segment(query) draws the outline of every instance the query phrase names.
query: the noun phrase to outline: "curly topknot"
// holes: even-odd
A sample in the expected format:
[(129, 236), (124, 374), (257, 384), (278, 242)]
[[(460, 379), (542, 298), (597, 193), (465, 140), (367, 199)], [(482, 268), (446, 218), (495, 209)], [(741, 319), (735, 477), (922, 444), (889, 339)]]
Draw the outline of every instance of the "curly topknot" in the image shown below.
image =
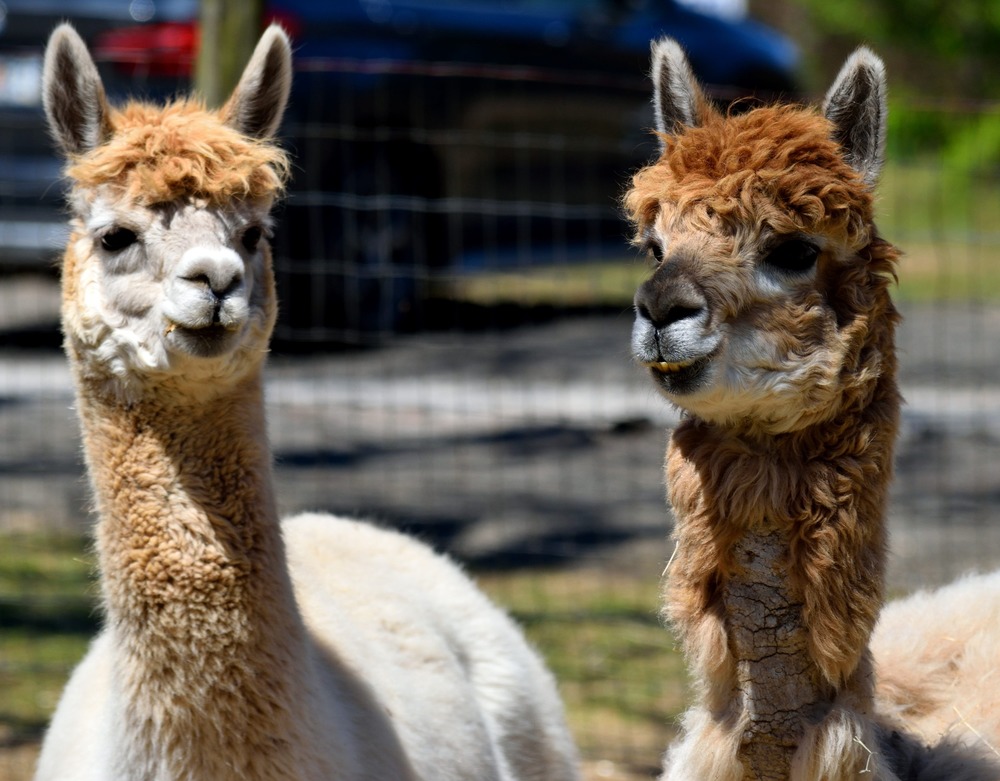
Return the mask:
[(290, 165), (286, 153), (267, 141), (250, 139), (222, 122), (217, 113), (207, 110), (200, 101), (181, 98), (164, 108), (135, 101), (111, 113), (109, 120), (113, 134), (108, 142), (70, 161), (66, 173), (80, 185), (90, 187), (108, 183), (120, 189), (126, 197), (144, 205), (175, 200), (184, 197), (197, 197), (216, 204), (243, 198), (260, 198), (280, 194), (288, 177)]

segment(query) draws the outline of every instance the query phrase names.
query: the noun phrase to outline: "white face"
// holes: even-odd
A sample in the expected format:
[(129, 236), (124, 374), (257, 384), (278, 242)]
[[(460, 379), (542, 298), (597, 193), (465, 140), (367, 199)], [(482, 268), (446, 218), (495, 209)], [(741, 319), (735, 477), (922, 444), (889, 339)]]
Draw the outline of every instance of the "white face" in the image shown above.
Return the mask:
[(64, 268), (64, 327), (85, 372), (116, 379), (127, 393), (141, 387), (145, 377), (169, 375), (192, 382), (219, 381), (239, 373), (248, 352), (265, 353), (275, 310), (266, 239), (269, 203), (242, 203), (224, 208), (196, 203), (166, 204), (146, 208), (117, 202), (101, 191), (90, 201), (76, 204), (80, 214)]

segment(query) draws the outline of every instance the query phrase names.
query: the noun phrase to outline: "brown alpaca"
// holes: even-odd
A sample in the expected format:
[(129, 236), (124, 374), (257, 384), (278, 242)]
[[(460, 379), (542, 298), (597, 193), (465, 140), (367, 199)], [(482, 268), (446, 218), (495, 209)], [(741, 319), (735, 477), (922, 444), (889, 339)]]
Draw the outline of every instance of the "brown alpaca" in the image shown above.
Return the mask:
[(881, 167), (886, 116), (884, 68), (876, 56), (862, 48), (848, 60), (827, 96), (823, 110), (785, 106), (761, 107), (740, 115), (723, 116), (705, 99), (678, 44), (664, 39), (653, 44), (654, 103), (661, 146), (659, 159), (636, 175), (624, 203), (636, 227), (636, 239), (655, 259), (655, 271), (637, 291), (633, 351), (664, 395), (686, 413), (670, 440), (666, 467), (677, 542), (665, 585), (665, 612), (680, 634), (697, 686), (697, 705), (685, 716), (683, 737), (667, 754), (664, 780), (782, 779), (837, 781), (864, 776), (876, 779), (997, 779), (997, 770), (949, 745), (930, 755), (920, 744), (883, 726), (873, 715), (873, 663), (867, 646), (883, 602), (886, 539), (884, 515), (899, 414), (894, 333), (899, 318), (890, 297), (899, 252), (879, 236), (873, 221), (872, 189)]
[(186, 99), (161, 107), (133, 104), (118, 111), (107, 104), (97, 69), (80, 37), (66, 24), (52, 33), (45, 59), (45, 107), (53, 133), (69, 160), (73, 230), (63, 261), (63, 326), (98, 517), (96, 533), (106, 623), (67, 685), (44, 743), (36, 778), (49, 781), (573, 781), (579, 774), (553, 680), (513, 623), (452, 563), (407, 536), (348, 519), (307, 514), (278, 523), (263, 405), (263, 370), (277, 307), (268, 241), (269, 212), (289, 166), (273, 140), (291, 87), (291, 45), (279, 27), (266, 30), (230, 101), (218, 112)]

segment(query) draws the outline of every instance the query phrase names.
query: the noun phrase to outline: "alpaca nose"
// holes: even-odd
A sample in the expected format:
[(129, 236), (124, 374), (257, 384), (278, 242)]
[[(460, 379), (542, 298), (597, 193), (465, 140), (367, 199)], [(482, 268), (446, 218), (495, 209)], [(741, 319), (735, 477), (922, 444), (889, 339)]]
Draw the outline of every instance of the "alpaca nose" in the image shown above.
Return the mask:
[(244, 282), (244, 265), (242, 259), (234, 250), (227, 248), (213, 248), (195, 247), (187, 250), (183, 255), (176, 271), (177, 278), (194, 286), (204, 288), (217, 299), (222, 300), (241, 290)]
[(661, 275), (659, 271), (638, 288), (634, 301), (637, 316), (651, 323), (654, 328), (660, 330), (684, 320), (700, 318), (705, 312), (708, 303), (701, 290), (691, 282), (672, 274)]

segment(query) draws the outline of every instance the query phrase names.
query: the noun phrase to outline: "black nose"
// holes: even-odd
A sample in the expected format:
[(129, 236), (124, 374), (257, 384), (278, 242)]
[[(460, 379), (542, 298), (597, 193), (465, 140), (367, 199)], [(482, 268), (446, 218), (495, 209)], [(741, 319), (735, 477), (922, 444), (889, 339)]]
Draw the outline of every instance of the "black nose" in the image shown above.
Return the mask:
[(663, 273), (659, 270), (638, 288), (634, 300), (637, 316), (649, 321), (656, 329), (661, 329), (680, 321), (701, 316), (707, 307), (707, 301), (701, 290), (689, 280), (674, 273)]

